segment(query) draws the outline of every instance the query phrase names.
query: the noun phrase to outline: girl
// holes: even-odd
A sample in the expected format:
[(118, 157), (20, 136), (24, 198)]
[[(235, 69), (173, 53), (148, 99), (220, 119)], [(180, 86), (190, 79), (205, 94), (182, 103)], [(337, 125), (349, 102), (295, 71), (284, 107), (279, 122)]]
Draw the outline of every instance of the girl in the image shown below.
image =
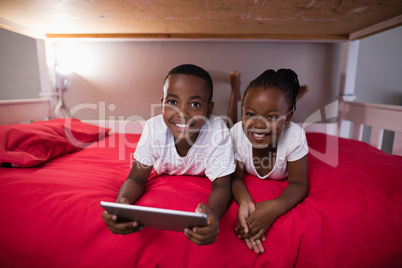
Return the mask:
[[(232, 190), (235, 200), (239, 206), (238, 215), (239, 224), (236, 228), (239, 237), (243, 238), (248, 247), (258, 253), (265, 252), (261, 242), (265, 240), (263, 235), (277, 217), (285, 213), (303, 200), (308, 195), (307, 170), (308, 161), (307, 157), (308, 149), (304, 131), (291, 120), (296, 107), (296, 100), (300, 87), (297, 75), (291, 69), (281, 69), (277, 71), (268, 70), (251, 82), (244, 93), (242, 104), (242, 121), (235, 124), (231, 130), (232, 137), (235, 149), (236, 170), (232, 177)], [(264, 201), (255, 204), (243, 181), (244, 171), (261, 179), (269, 179), (280, 180), (288, 177), (289, 184), (278, 198)]]

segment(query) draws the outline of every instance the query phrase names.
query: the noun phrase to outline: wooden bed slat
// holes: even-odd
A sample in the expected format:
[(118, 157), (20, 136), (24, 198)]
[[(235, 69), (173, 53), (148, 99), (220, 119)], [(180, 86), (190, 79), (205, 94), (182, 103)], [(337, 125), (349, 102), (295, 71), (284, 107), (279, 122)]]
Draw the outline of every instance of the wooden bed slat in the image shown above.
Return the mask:
[(370, 140), (370, 144), (374, 147), (378, 149), (381, 149), (382, 145), (384, 131), (385, 130), (377, 127), (372, 127), (371, 135)]
[(355, 141), (356, 140), (362, 141), (363, 137), (363, 135), (364, 125), (362, 124), (354, 124), (353, 127), (353, 132), (352, 137)]
[(50, 100), (43, 98), (39, 98), (35, 99), (13, 100), (4, 100), (0, 101), (0, 119), (0, 125), (14, 124), (26, 121), (29, 119), (29, 121), (36, 121), (45, 119), (49, 118), (50, 114)]
[(393, 146), (392, 150), (392, 154), (397, 155), (398, 155), (402, 156), (402, 133), (395, 133)]

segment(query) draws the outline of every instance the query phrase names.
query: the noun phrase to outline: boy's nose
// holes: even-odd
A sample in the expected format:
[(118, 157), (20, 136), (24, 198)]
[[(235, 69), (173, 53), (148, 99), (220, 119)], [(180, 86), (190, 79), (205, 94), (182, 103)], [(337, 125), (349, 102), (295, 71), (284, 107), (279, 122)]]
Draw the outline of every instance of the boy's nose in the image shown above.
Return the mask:
[(187, 117), (189, 114), (187, 108), (187, 106), (185, 105), (180, 105), (182, 106), (178, 107), (179, 109), (178, 114), (182, 117)]

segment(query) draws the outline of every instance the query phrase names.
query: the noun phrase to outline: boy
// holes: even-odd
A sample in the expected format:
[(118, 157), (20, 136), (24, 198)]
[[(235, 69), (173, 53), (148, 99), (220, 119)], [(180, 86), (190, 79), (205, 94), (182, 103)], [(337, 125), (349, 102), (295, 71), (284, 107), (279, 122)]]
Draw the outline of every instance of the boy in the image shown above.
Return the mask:
[[(215, 241), (219, 232), (219, 220), (231, 203), (231, 182), (230, 175), (235, 171), (234, 156), (230, 133), (223, 120), (212, 115), (213, 104), (212, 100), (213, 90), (212, 79), (205, 70), (195, 65), (185, 64), (173, 68), (166, 77), (163, 85), (162, 114), (148, 120), (134, 154), (135, 160), (127, 179), (120, 189), (116, 201), (117, 203), (133, 204), (143, 194), (147, 180), (153, 168), (159, 173), (166, 173), (172, 175), (205, 175), (212, 181), (212, 189), (208, 199), (208, 205), (200, 203), (195, 211), (207, 214), (207, 227), (185, 228), (185, 233), (189, 240), (198, 245), (210, 244)], [(116, 223), (117, 216), (104, 212), (102, 216), (111, 231), (116, 234), (127, 234), (142, 230), (143, 227), (136, 222)]]

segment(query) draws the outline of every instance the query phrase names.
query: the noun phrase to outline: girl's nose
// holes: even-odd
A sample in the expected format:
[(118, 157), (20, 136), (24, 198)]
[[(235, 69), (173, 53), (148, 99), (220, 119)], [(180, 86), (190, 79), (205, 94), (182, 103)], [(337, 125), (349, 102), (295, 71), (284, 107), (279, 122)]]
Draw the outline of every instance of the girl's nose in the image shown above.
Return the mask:
[(253, 124), (254, 128), (264, 129), (269, 127), (268, 123), (266, 119), (267, 118), (260, 117), (256, 117), (254, 120)]

